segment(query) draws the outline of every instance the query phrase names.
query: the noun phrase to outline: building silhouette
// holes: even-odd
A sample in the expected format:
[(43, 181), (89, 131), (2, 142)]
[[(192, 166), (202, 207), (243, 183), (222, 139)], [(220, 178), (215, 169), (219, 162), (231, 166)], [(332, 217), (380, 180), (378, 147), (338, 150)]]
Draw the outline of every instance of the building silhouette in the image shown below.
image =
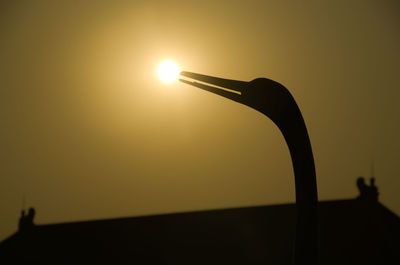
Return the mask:
[[(276, 205), (215, 210), (136, 217), (41, 225), (33, 225), (33, 219), (20, 219), (20, 229), (0, 244), (0, 264), (169, 264), (173, 265), (186, 264), (291, 264), (295, 230), (295, 204), (281, 204)], [(319, 226), (319, 264), (400, 264), (400, 218), (380, 203), (378, 199), (378, 192), (373, 179), (368, 186), (363, 179), (359, 178), (357, 182), (361, 195), (353, 199), (326, 201), (319, 202), (318, 210)]]

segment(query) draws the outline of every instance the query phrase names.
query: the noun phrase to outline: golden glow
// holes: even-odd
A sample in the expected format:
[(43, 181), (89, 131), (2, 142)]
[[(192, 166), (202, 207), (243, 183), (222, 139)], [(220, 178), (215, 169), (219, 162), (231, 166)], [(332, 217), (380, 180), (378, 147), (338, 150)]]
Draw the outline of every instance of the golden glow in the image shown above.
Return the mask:
[(170, 60), (166, 60), (168, 61), (164, 61), (159, 65), (158, 70), (159, 77), (164, 81), (167, 82), (172, 82), (178, 79), (180, 71), (179, 68), (176, 63)]

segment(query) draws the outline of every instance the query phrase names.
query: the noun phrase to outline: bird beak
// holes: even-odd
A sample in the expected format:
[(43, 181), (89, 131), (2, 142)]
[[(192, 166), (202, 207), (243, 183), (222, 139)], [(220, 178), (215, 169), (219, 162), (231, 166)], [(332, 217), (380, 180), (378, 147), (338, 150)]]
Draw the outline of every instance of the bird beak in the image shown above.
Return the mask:
[(247, 86), (248, 82), (233, 80), (226, 79), (204, 75), (185, 71), (181, 71), (180, 75), (185, 77), (199, 81), (199, 82), (182, 79), (178, 79), (182, 82), (202, 89), (235, 101), (241, 103), (241, 94), (244, 88)]

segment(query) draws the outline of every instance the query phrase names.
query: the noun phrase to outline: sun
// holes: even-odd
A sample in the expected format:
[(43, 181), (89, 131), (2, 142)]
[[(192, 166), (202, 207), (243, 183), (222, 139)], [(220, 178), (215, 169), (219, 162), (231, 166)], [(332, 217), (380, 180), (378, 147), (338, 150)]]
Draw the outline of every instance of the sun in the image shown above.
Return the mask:
[(178, 65), (174, 62), (170, 60), (166, 60), (168, 61), (164, 61), (159, 65), (158, 70), (158, 74), (162, 81), (163, 80), (165, 82), (172, 82), (178, 79), (180, 72)]

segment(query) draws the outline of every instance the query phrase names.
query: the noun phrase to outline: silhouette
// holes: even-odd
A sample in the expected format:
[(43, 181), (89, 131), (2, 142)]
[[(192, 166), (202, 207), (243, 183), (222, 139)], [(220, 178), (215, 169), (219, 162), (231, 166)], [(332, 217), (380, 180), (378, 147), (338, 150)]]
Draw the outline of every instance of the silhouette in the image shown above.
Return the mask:
[[(296, 204), (281, 204), (261, 206), (143, 216), (51, 224), (38, 224), (24, 233), (16, 232), (0, 243), (0, 264), (121, 264), (130, 264), (219, 265), (223, 264), (288, 265), (292, 262), (292, 242), (295, 235), (296, 211)], [(326, 265), (357, 265), (400, 264), (400, 218), (379, 202), (362, 201), (354, 195), (354, 198), (318, 202), (319, 238), (319, 255), (320, 263)]]
[(23, 230), (25, 220), (26, 216), (25, 218), (25, 212), (23, 209), (21, 212), (20, 220), (19, 218), (19, 223), (18, 227), (20, 231)]
[(375, 185), (375, 178), (370, 178), (370, 185), (368, 186), (365, 182), (364, 178), (363, 177), (359, 177), (357, 180), (357, 186), (360, 192), (359, 199), (363, 201), (373, 202), (378, 200), (378, 197), (379, 193), (377, 188)]
[(34, 208), (30, 208), (27, 215), (25, 215), (25, 211), (23, 210), (21, 211), (21, 215), (19, 221), (19, 231), (22, 232), (32, 229), (34, 226), (34, 222), (33, 222), (35, 215), (35, 210)]
[(370, 186), (371, 192), (376, 199), (377, 200), (379, 193), (377, 187), (375, 185), (375, 179), (373, 176), (370, 180)]
[(306, 126), (300, 111), (294, 99), (288, 90), (281, 84), (272, 80), (264, 78), (258, 78), (249, 82), (225, 79), (194, 73), (183, 71), (181, 75), (204, 83), (199, 83), (181, 79), (179, 80), (183, 82), (224, 97), (250, 107), (262, 113), (271, 119), (278, 127), (284, 136), (290, 152), (295, 176), (296, 206), (296, 232), (294, 254), (294, 264), (299, 265), (314, 265), (318, 263), (317, 242), (317, 190), (316, 177), (313, 154)]

